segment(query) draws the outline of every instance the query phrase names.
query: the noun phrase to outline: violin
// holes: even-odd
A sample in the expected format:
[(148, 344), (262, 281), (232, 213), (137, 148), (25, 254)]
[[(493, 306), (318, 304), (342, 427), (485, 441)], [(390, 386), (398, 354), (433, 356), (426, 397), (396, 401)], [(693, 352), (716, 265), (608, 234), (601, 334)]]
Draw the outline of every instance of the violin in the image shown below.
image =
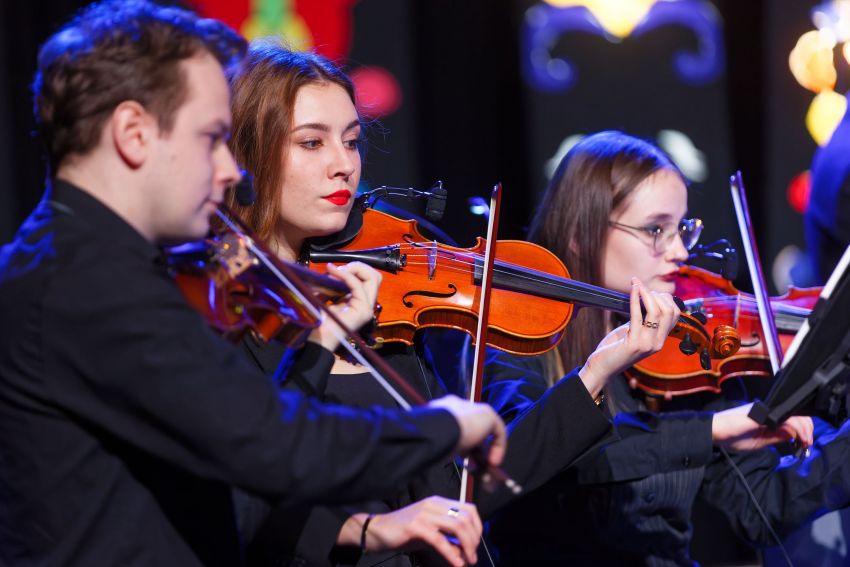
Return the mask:
[[(254, 331), (263, 341), (277, 340), (292, 348), (302, 347), (312, 330), (322, 322), (278, 277), (249, 250), (249, 241), (245, 235), (221, 228), (217, 234), (204, 240), (167, 248), (165, 256), (168, 267), (178, 286), (190, 305), (200, 312), (210, 326), (229, 339), (236, 341), (248, 330)], [(343, 282), (293, 263), (287, 263), (289, 269), (308, 285), (318, 300), (327, 303), (338, 301), (351, 291)], [(269, 255), (279, 265), (283, 260)]]
[[(473, 335), (477, 325), (477, 310), (483, 266), (482, 255), (486, 242), (480, 237), (472, 248), (459, 248), (427, 240), (418, 230), (415, 221), (400, 219), (368, 208), (363, 213), (362, 227), (353, 239), (336, 249), (310, 249), (306, 258), (310, 263), (362, 261), (385, 273), (379, 293), (380, 313), (374, 334), (376, 343), (397, 342), (412, 344), (415, 332), (422, 327), (440, 327), (461, 330)], [(563, 335), (575, 307), (592, 306), (628, 315), (630, 311), (628, 295), (570, 279), (568, 270), (555, 255), (541, 246), (523, 241), (501, 240), (496, 242), (496, 257), (493, 273), (493, 295), (490, 306), (487, 344), (512, 353), (526, 355), (540, 354), (554, 347)], [(679, 351), (689, 355), (699, 352), (699, 364), (706, 369), (711, 368), (711, 360), (730, 356), (738, 350), (738, 336), (734, 329), (721, 325), (715, 326), (712, 335), (704, 328), (701, 315), (683, 313), (670, 335), (679, 340)]]
[[(736, 329), (740, 337), (740, 350), (732, 356), (720, 360), (714, 359), (710, 369), (703, 369), (691, 360), (680, 357), (668, 343), (658, 352), (642, 360), (625, 373), (631, 384), (650, 394), (667, 398), (702, 391), (720, 392), (720, 384), (729, 378), (743, 376), (773, 377), (767, 350), (754, 296), (737, 290), (728, 279), (700, 268), (682, 265), (676, 283), (676, 295), (684, 299), (687, 310), (698, 310), (706, 316), (705, 328), (709, 333), (718, 326), (728, 326)], [(771, 307), (776, 317), (776, 325), (782, 350), (786, 350), (820, 296), (821, 288), (796, 288), (792, 286), (784, 295), (770, 298)]]

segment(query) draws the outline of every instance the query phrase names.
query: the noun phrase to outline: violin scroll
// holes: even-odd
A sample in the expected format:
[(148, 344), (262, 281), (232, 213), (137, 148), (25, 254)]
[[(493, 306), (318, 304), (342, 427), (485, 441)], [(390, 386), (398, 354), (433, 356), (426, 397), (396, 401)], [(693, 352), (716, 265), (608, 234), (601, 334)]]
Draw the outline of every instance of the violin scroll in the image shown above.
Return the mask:
[(740, 336), (735, 328), (727, 325), (719, 325), (713, 330), (712, 344), (711, 348), (712, 352), (712, 358), (719, 359), (725, 359), (737, 353), (741, 346)]

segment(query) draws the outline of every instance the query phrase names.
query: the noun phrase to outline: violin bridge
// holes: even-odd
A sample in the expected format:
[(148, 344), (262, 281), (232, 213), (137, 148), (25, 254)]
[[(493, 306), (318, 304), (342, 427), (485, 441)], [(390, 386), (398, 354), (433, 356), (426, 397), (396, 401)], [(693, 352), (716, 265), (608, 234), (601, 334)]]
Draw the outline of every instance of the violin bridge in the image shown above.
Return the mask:
[(429, 280), (433, 280), (436, 269), (437, 253), (437, 243), (435, 239), (431, 244), (427, 251), (428, 267), (428, 276)]

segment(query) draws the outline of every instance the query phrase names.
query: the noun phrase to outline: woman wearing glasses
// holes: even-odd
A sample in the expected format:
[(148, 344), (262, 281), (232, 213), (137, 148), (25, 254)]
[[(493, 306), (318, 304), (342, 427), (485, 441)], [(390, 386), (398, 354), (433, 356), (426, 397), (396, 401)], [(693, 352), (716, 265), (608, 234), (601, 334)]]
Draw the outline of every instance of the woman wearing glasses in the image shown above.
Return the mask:
[[(603, 404), (613, 415), (618, 437), (586, 455), (561, 475), (493, 520), (491, 535), (500, 552), (501, 565), (694, 565), (689, 555), (692, 506), (698, 494), (724, 511), (736, 532), (749, 541), (772, 544), (768, 530), (735, 472), (716, 448), (729, 448), (774, 528), (784, 534), (814, 515), (850, 502), (850, 425), (827, 443), (815, 446), (810, 457), (780, 466), (777, 452), (751, 439), (743, 442), (728, 430), (747, 420), (745, 406), (713, 414), (709, 411), (647, 413), (642, 396), (621, 375), (608, 381)], [(686, 181), (668, 157), (649, 143), (618, 132), (602, 132), (584, 138), (564, 157), (547, 189), (531, 227), (529, 239), (557, 253), (575, 279), (627, 293), (635, 275), (653, 291), (673, 293), (675, 275), (702, 231), (701, 220), (688, 218)], [(541, 357), (521, 358), (493, 352), (488, 361), (485, 397), (507, 421), (523, 412), (545, 394), (559, 387), (559, 377), (584, 361), (603, 337), (620, 324), (616, 315), (601, 310), (583, 309), (578, 312), (559, 346)], [(688, 396), (675, 399), (676, 409), (703, 410), (728, 408), (728, 402)], [(809, 418), (791, 418), (807, 430), (805, 439), (812, 435)]]

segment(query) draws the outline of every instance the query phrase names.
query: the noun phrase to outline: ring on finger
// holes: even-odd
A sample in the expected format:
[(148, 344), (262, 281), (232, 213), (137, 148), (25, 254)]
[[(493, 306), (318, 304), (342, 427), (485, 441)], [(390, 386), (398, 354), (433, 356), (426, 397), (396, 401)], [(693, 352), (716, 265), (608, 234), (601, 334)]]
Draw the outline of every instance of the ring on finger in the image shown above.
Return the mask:
[(642, 324), (644, 326), (649, 328), (656, 329), (660, 326), (658, 322), (653, 322), (644, 320)]
[(447, 515), (452, 518), (458, 518), (460, 514), (460, 510), (458, 508), (454, 507), (450, 507), (447, 512)]

